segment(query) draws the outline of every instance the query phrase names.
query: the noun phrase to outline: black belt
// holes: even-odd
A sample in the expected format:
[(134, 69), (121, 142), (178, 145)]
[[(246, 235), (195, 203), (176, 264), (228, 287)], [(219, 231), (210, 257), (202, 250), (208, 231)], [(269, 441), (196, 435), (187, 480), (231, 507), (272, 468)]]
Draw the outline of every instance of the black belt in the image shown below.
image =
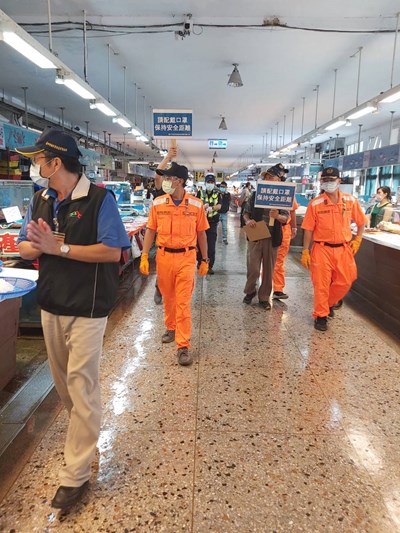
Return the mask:
[(342, 247), (346, 244), (342, 243), (333, 243), (317, 241), (314, 241), (315, 243), (324, 245), (330, 247), (334, 248), (341, 247)]
[(182, 253), (187, 251), (196, 249), (196, 247), (194, 246), (190, 246), (186, 248), (177, 248), (179, 249), (173, 248), (163, 247), (159, 247), (160, 250), (163, 250), (170, 253)]

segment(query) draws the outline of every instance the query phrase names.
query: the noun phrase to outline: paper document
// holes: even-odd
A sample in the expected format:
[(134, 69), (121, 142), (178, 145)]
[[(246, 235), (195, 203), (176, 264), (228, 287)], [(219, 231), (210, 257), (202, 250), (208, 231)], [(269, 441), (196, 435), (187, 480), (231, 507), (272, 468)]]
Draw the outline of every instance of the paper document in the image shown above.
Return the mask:
[(257, 222), (255, 227), (250, 227), (249, 225), (245, 225), (243, 228), (247, 236), (250, 241), (254, 241), (261, 240), (266, 238), (270, 238), (271, 236), (270, 232), (264, 220)]

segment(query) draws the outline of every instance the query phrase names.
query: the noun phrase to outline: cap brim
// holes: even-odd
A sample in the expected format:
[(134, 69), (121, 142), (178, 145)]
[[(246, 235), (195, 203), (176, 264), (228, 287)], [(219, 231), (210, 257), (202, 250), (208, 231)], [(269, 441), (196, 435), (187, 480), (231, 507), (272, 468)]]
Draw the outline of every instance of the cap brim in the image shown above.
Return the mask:
[(173, 176), (175, 175), (174, 172), (171, 172), (171, 169), (156, 169), (156, 173), (159, 175)]
[(44, 148), (40, 148), (36, 145), (32, 145), (34, 146), (21, 147), (15, 148), (16, 152), (29, 157), (36, 154), (44, 151)]

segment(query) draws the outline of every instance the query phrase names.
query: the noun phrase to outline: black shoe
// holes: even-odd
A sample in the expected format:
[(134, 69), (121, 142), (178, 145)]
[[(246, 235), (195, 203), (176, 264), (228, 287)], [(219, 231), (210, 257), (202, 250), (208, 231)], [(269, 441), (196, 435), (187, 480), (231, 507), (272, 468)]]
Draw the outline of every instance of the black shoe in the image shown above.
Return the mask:
[(343, 299), (340, 300), (335, 304), (331, 307), (331, 309), (336, 310), (341, 308), (343, 304)]
[(158, 305), (162, 304), (162, 296), (160, 291), (158, 287), (156, 285), (154, 296), (154, 301), (156, 305)]
[(271, 310), (271, 304), (267, 301), (259, 301), (259, 306), (266, 310)]
[(228, 245), (228, 241), (226, 240), (225, 240), (222, 242), (226, 245)]
[(252, 300), (256, 295), (256, 292), (254, 292), (250, 294), (246, 294), (244, 298), (243, 299), (243, 303), (245, 303), (249, 305), (251, 304)]
[(328, 318), (334, 318), (335, 313), (334, 312), (334, 308), (333, 306), (329, 308), (329, 313)]
[(211, 268), (208, 269), (208, 274), (210, 275), (214, 275), (215, 273), (213, 269)]
[(51, 506), (58, 509), (66, 509), (74, 505), (79, 502), (86, 491), (89, 485), (89, 481), (87, 481), (79, 487), (60, 486), (57, 491), (51, 503)]
[(327, 321), (327, 317), (317, 317), (314, 322), (314, 328), (320, 331), (326, 331), (328, 328)]
[(273, 299), (287, 299), (289, 296), (283, 292), (281, 291), (277, 291), (273, 293)]

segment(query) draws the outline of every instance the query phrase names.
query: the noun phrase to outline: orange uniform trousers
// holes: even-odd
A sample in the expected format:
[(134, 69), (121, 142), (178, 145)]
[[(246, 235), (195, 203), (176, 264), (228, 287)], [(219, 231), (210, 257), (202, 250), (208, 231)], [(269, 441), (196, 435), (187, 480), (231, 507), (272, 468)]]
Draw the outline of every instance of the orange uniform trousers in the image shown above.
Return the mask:
[(158, 287), (163, 297), (164, 307), (164, 321), (167, 330), (175, 330), (175, 340), (178, 348), (185, 347), (190, 347), (191, 327), (191, 299), (193, 291), (196, 266), (196, 249), (180, 253), (170, 253), (158, 248), (156, 259), (156, 267)]
[(278, 249), (277, 257), (273, 275), (273, 292), (283, 292), (285, 285), (285, 259), (290, 247), (291, 236), (292, 228), (289, 223), (282, 226), (282, 242)]
[(314, 310), (313, 314), (314, 318), (321, 317), (328, 317), (331, 307), (344, 297), (350, 289), (352, 284), (357, 277), (357, 269), (353, 253), (351, 247), (347, 244), (340, 247), (329, 247), (323, 244), (314, 243), (311, 253), (311, 263), (310, 267), (311, 277), (314, 288)]

